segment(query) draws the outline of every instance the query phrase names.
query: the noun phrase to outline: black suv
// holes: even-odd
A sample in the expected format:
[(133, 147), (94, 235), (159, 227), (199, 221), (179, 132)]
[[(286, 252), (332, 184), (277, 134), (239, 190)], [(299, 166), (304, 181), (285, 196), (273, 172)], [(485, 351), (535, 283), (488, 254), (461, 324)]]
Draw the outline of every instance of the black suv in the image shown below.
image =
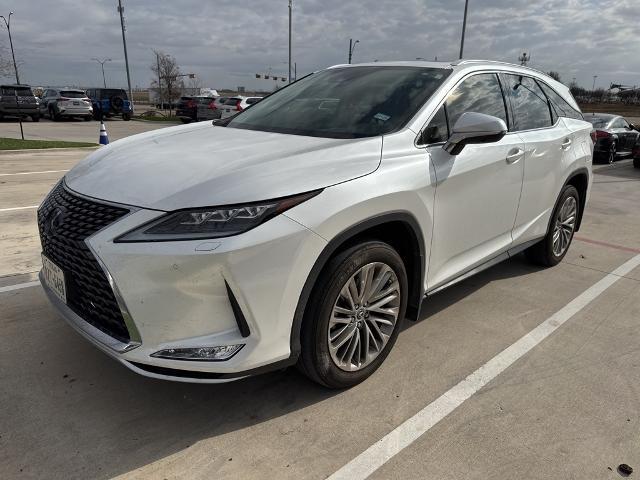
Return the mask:
[(100, 88), (92, 88), (87, 90), (87, 95), (92, 101), (94, 119), (99, 120), (104, 117), (108, 118), (114, 116), (122, 116), (123, 120), (127, 121), (131, 119), (133, 112), (133, 107), (124, 89)]
[(6, 116), (17, 117), (25, 117), (30, 116), (33, 121), (39, 121), (40, 117), (39, 104), (29, 85), (0, 85), (0, 119)]

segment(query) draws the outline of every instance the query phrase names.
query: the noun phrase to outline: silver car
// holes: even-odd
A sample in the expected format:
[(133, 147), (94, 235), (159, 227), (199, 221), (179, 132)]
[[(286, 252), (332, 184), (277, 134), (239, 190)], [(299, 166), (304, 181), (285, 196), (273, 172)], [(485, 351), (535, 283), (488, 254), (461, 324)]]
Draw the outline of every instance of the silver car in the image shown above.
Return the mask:
[(64, 117), (80, 117), (87, 121), (91, 120), (93, 114), (93, 110), (90, 99), (87, 96), (85, 91), (74, 89), (46, 89), (42, 97), (40, 104), (40, 110), (42, 115), (48, 115), (52, 120), (56, 121), (60, 120)]

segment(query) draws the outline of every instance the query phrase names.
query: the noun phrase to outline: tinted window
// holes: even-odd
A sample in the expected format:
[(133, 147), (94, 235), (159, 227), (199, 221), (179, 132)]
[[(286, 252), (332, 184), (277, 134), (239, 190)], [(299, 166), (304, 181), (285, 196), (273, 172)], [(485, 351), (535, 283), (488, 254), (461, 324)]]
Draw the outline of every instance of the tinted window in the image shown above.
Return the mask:
[(234, 118), (228, 125), (230, 127), (334, 138), (356, 138), (381, 135), (403, 127), (450, 74), (449, 70), (423, 67), (389, 66), (357, 66), (328, 69), (308, 76), (263, 99)]
[(529, 77), (514, 75), (505, 75), (510, 93), (514, 110), (515, 120), (515, 125), (517, 130), (527, 130), (539, 128), (548, 127), (552, 125), (551, 113), (547, 99), (543, 92), (535, 81)]
[(496, 74), (479, 74), (466, 79), (453, 90), (449, 95), (446, 101), (446, 108), (450, 126), (453, 127), (460, 116), (466, 112), (472, 112), (481, 113), (494, 116), (504, 120), (507, 124), (507, 118), (504, 100)]
[(2, 95), (15, 95), (17, 91), (17, 96), (33, 96), (33, 94), (30, 87), (18, 87), (6, 86), (1, 88)]
[(254, 104), (260, 101), (262, 99), (260, 98), (249, 98), (246, 103), (249, 105)]
[(612, 123), (610, 128), (623, 128), (627, 127), (627, 122), (622, 118), (616, 118)]
[(84, 98), (86, 94), (82, 91), (61, 91), (60, 94), (61, 96), (69, 98)]
[(237, 102), (241, 101), (241, 99), (232, 97), (232, 98), (227, 99), (223, 105), (234, 106), (238, 103)]
[(127, 95), (124, 89), (102, 89), (98, 91), (102, 99), (107, 99), (114, 96), (124, 98), (122, 99), (127, 99)]
[(421, 143), (429, 144), (447, 141), (449, 135), (448, 132), (447, 120), (444, 105), (441, 106), (427, 126), (424, 131)]
[(548, 86), (541, 82), (539, 84), (545, 93), (551, 104), (553, 112), (558, 116), (579, 119), (583, 118), (581, 113), (575, 109), (558, 94), (552, 89)]

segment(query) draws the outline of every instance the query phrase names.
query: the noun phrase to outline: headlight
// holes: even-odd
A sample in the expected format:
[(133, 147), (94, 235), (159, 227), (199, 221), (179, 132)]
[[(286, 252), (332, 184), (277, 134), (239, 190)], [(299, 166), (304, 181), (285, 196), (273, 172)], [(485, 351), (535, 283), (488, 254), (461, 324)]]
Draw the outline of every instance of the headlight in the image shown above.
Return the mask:
[(227, 237), (240, 234), (252, 229), (273, 217), (317, 195), (322, 190), (317, 190), (309, 193), (268, 201), (251, 204), (220, 207), (209, 207), (171, 212), (163, 216), (126, 233), (115, 239), (115, 243), (124, 242), (139, 242), (189, 240)]

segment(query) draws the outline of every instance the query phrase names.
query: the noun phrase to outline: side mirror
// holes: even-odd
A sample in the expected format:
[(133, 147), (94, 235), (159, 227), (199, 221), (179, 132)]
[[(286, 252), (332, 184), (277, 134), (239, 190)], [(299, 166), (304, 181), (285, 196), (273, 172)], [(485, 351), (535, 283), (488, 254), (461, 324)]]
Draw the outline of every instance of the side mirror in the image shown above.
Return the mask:
[(632, 130), (637, 130), (637, 128), (635, 124), (630, 123), (629, 125), (629, 129)]
[(475, 144), (496, 142), (503, 138), (507, 131), (507, 126), (503, 120), (493, 116), (474, 112), (464, 112), (454, 124), (452, 133), (447, 142), (443, 145), (443, 149), (452, 155), (458, 155), (467, 144)]

